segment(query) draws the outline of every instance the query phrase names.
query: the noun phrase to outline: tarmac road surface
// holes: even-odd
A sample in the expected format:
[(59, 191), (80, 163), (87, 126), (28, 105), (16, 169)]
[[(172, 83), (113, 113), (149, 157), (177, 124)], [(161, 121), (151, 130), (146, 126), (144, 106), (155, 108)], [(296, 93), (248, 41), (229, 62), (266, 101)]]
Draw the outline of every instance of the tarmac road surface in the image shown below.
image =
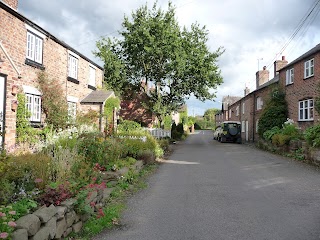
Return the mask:
[(259, 150), (245, 144), (220, 143), (212, 139), (212, 131), (199, 131), (194, 134), (190, 135), (186, 141), (178, 143), (174, 152), (169, 158), (148, 181), (149, 186), (128, 200), (128, 208), (123, 214), (120, 227), (110, 231), (106, 231), (93, 239), (97, 240), (109, 239), (116, 240), (238, 240), (309, 240), (320, 239), (320, 173), (315, 167)]

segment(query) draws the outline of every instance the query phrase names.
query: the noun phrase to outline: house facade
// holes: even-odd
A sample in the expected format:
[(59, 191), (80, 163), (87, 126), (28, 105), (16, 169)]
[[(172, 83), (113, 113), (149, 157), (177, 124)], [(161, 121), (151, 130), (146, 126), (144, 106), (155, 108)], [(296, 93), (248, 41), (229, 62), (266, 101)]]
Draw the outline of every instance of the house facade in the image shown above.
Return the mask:
[(318, 87), (320, 83), (320, 44), (319, 44), (290, 63), (280, 70), (280, 86), (284, 89), (288, 106), (288, 117), (294, 120), (302, 130), (319, 123), (319, 115), (315, 109), (315, 99), (320, 96), (319, 88)]
[[(246, 88), (244, 92), (244, 97), (243, 97), (229, 105), (226, 111), (223, 104), (222, 109), (222, 114), (227, 117), (223, 118), (222, 116), (222, 121), (239, 121), (241, 124), (241, 134), (243, 142), (255, 142), (259, 138), (258, 134), (259, 122), (265, 102), (267, 101), (271, 92), (274, 88), (279, 86), (279, 81), (280, 77), (279, 72), (288, 63), (284, 56), (283, 56), (281, 60), (274, 61), (274, 77), (269, 81), (269, 71), (264, 66), (263, 69), (256, 72), (256, 90), (251, 92)], [(219, 118), (216, 122), (216, 126), (220, 125)]]
[[(41, 126), (45, 117), (41, 108), (41, 97), (42, 93), (38, 87), (38, 73), (44, 71), (48, 76), (61, 86), (61, 94), (68, 103), (68, 112), (71, 117), (75, 116), (79, 111), (84, 112), (92, 109), (99, 112), (103, 111), (103, 98), (96, 102), (92, 101), (83, 104), (80, 102), (90, 95), (92, 99), (96, 99), (94, 95), (101, 96), (101, 90), (103, 78), (103, 68), (86, 57), (65, 43), (61, 41), (35, 23), (31, 21), (17, 11), (18, 5), (18, 0), (1, 0), (0, 5), (0, 114), (1, 137), (0, 142), (3, 147), (7, 148), (15, 144), (16, 132), (16, 112), (13, 107), (17, 99), (17, 95), (15, 91), (17, 88), (26, 95), (26, 106), (31, 113), (30, 122), (35, 126)], [(111, 92), (109, 95), (105, 94), (104, 96), (112, 96)]]

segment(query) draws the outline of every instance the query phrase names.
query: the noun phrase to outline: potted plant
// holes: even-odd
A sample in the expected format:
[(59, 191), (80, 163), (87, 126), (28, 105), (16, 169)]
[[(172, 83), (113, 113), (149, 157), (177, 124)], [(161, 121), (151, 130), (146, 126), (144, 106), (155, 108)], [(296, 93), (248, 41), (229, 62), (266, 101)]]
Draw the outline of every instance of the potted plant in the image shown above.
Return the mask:
[(16, 95), (18, 93), (18, 89), (19, 89), (18, 85), (15, 85), (15, 83), (12, 87), (12, 95)]
[(12, 100), (11, 103), (11, 107), (12, 111), (16, 111), (18, 106), (18, 100)]

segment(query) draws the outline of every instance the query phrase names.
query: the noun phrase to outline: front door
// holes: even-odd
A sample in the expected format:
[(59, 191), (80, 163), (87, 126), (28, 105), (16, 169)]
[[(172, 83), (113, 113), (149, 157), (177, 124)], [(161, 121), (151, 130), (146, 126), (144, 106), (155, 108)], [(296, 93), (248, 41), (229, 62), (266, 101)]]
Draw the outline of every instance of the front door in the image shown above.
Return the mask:
[(6, 78), (2, 76), (0, 76), (0, 149), (3, 149), (4, 140), (4, 136), (5, 116), (5, 108), (6, 86), (5, 82)]

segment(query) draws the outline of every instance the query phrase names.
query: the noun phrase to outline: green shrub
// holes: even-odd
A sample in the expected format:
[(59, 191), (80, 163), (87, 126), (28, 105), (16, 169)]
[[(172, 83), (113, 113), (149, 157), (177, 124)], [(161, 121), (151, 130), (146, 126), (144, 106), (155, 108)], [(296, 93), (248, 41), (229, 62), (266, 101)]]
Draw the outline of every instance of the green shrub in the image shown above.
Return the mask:
[(273, 135), (277, 134), (281, 132), (280, 128), (277, 126), (276, 126), (272, 128), (271, 129), (264, 132), (263, 134), (263, 138), (268, 141), (271, 141), (273, 136)]
[(136, 122), (128, 120), (123, 120), (118, 126), (117, 130), (119, 131), (117, 132), (128, 132), (133, 131), (142, 130), (142, 128), (140, 124)]
[(30, 153), (22, 155), (16, 156), (12, 156), (9, 161), (4, 171), (5, 173), (4, 177), (10, 182), (14, 182), (17, 192), (21, 190), (25, 192), (32, 191), (35, 187), (42, 189), (50, 180), (50, 168), (52, 163), (52, 159), (47, 155), (43, 153), (37, 153), (33, 154)]
[(260, 136), (264, 136), (263, 135), (267, 130), (271, 130), (273, 127), (277, 127), (281, 128), (283, 123), (287, 120), (287, 105), (284, 92), (278, 89), (274, 89), (271, 93), (270, 95), (270, 99), (268, 100), (259, 120), (259, 125), (258, 132)]
[(17, 142), (20, 143), (24, 143), (26, 142), (30, 144), (31, 143), (35, 143), (38, 139), (37, 135), (38, 131), (32, 127), (31, 127), (29, 119), (31, 115), (31, 113), (27, 110), (26, 105), (26, 98), (25, 94), (21, 93), (18, 93), (17, 96), (18, 102), (19, 102), (17, 110), (16, 127)]
[(168, 152), (169, 150), (170, 139), (168, 138), (161, 138), (163, 139), (158, 139), (157, 142), (162, 150), (165, 152)]
[(320, 147), (320, 124), (313, 126), (305, 130), (304, 135), (304, 137), (309, 145), (313, 147)]
[(149, 149), (144, 149), (146, 150), (140, 150), (137, 154), (137, 159), (142, 160), (145, 165), (149, 164), (153, 164), (155, 161), (156, 157), (154, 153), (155, 152)]
[(281, 146), (288, 145), (290, 141), (290, 136), (282, 134), (283, 133), (277, 133), (272, 136), (272, 144), (276, 146)]

